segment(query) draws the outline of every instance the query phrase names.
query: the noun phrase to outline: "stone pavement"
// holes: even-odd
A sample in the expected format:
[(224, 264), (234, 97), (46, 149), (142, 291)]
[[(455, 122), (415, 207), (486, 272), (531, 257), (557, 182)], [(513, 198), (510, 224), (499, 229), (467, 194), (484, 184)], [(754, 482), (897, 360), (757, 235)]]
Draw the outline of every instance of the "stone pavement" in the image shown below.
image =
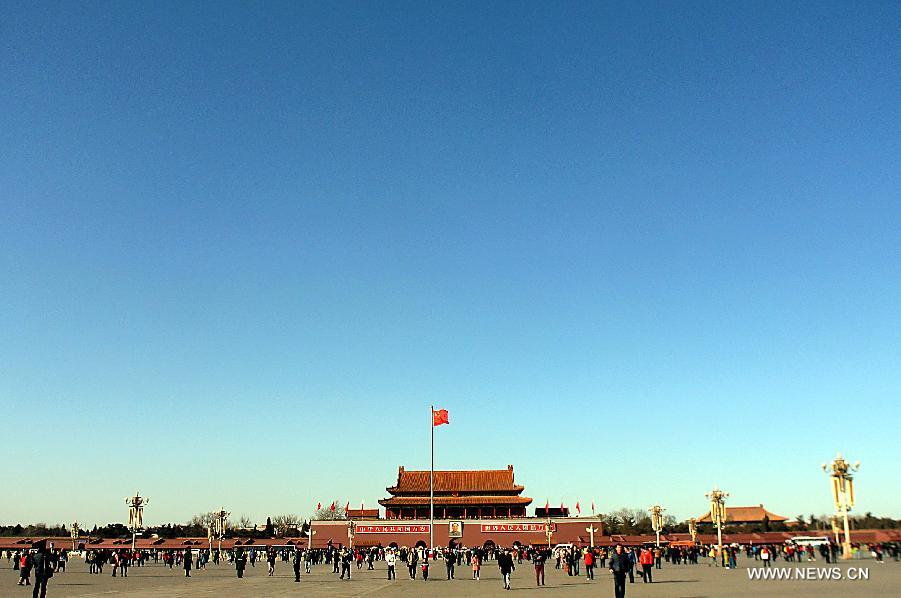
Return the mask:
[[(403, 597), (436, 596), (497, 596), (508, 595), (503, 589), (499, 574), (492, 560), (483, 567), (481, 582), (471, 581), (471, 570), (458, 566), (456, 580), (447, 582), (443, 564), (432, 565), (432, 581), (409, 580), (405, 569), (398, 567), (398, 580), (391, 582), (386, 581), (384, 563), (376, 563), (377, 571), (358, 570), (354, 567), (352, 581), (340, 581), (328, 565), (319, 565), (300, 583), (294, 583), (290, 563), (277, 562), (275, 577), (268, 577), (265, 563), (248, 568), (245, 578), (238, 581), (232, 567), (210, 565), (206, 570), (193, 571), (190, 579), (183, 578), (182, 571), (152, 564), (142, 568), (131, 567), (128, 578), (112, 578), (107, 566), (103, 575), (90, 575), (81, 559), (71, 559), (67, 572), (55, 575), (48, 586), (48, 596), (90, 598), (109, 596), (128, 596), (138, 598), (159, 598), (208, 597), (212, 598), (300, 596), (399, 596)], [(654, 571), (655, 584), (644, 584), (637, 575), (635, 584), (627, 584), (627, 596), (644, 598), (725, 596), (729, 597), (788, 596), (901, 596), (901, 563), (889, 561), (881, 565), (871, 558), (838, 565), (845, 576), (849, 566), (869, 568), (869, 580), (852, 581), (800, 580), (748, 580), (748, 567), (759, 563), (742, 559), (737, 570), (730, 571), (701, 565), (669, 566)], [(613, 596), (612, 578), (606, 570), (597, 573), (595, 582), (587, 583), (584, 577), (569, 577), (550, 566), (547, 571), (547, 585), (543, 588), (535, 588), (533, 570), (527, 560), (513, 572), (513, 595), (585, 597)], [(18, 573), (4, 559), (0, 573), (0, 597), (31, 597), (31, 587), (16, 587)], [(779, 561), (777, 567), (828, 567), (823, 562), (792, 564)]]

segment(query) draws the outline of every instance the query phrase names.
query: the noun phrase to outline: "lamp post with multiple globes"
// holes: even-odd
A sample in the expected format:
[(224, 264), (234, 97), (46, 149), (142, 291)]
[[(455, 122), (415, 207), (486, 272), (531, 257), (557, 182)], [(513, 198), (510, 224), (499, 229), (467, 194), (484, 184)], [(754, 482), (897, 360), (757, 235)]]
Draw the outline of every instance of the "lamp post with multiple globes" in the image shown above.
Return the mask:
[(721, 490), (715, 485), (712, 491), (704, 495), (710, 500), (710, 507), (711, 519), (717, 529), (718, 547), (718, 559), (722, 553), (722, 528), (726, 519), (726, 515), (725, 500), (730, 494)]
[(224, 508), (212, 513), (212, 524), (214, 536), (218, 541), (218, 550), (221, 555), (221, 547), (224, 536), (227, 529), (227, 522), (230, 515)]
[(135, 496), (124, 499), (129, 508), (129, 526), (132, 532), (132, 553), (135, 549), (137, 530), (143, 527), (143, 510), (145, 505), (149, 503), (149, 499), (141, 496), (137, 491)]
[(842, 517), (844, 529), (844, 540), (842, 544), (843, 553), (842, 559), (852, 559), (848, 513), (854, 505), (854, 490), (853, 475), (860, 467), (860, 461), (851, 464), (844, 459), (840, 452), (831, 464), (822, 463), (822, 468), (830, 477), (832, 485), (834, 503), (837, 514)]
[(651, 515), (651, 520), (652, 528), (655, 532), (656, 536), (656, 546), (660, 547), (660, 532), (662, 531), (664, 523), (663, 512), (666, 510), (658, 504), (650, 507), (649, 511)]
[(73, 552), (77, 550), (77, 542), (79, 538), (79, 534), (80, 530), (77, 520), (72, 523), (71, 531), (70, 533), (72, 540), (72, 550)]

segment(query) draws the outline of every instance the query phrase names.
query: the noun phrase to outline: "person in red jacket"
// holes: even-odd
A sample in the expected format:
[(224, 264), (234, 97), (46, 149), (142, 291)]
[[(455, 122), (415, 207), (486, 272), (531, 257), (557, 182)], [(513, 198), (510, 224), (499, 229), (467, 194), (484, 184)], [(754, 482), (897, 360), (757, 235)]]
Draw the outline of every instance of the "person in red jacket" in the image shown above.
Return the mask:
[(594, 579), (593, 568), (594, 570), (594, 556), (593, 549), (589, 548), (584, 555), (584, 561), (586, 573), (586, 582), (590, 581)]
[(639, 557), (639, 561), (642, 567), (642, 577), (644, 582), (648, 583), (652, 582), (652, 570), (654, 562), (654, 557), (652, 549), (646, 548), (641, 553)]

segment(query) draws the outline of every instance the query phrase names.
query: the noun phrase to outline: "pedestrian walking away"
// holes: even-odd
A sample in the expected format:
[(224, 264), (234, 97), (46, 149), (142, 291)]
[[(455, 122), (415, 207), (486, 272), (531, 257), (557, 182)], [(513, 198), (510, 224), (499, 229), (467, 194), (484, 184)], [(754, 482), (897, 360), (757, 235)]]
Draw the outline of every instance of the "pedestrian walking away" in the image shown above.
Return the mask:
[(624, 552), (622, 545), (617, 544), (610, 559), (609, 570), (613, 574), (614, 582), (614, 598), (625, 598), (626, 590), (625, 578), (632, 568), (632, 564), (629, 555)]

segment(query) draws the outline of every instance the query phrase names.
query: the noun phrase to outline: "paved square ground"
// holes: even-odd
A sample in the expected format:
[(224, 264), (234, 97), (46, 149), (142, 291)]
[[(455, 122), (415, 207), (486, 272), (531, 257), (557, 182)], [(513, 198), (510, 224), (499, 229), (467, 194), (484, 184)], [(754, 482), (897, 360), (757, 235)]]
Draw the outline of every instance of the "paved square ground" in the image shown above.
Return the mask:
[[(569, 577), (551, 567), (547, 569), (547, 586), (536, 589), (532, 566), (526, 561), (514, 571), (512, 593), (505, 592), (493, 561), (483, 566), (481, 582), (471, 581), (471, 570), (458, 566), (456, 580), (447, 581), (443, 564), (434, 565), (431, 572), (434, 579), (427, 582), (409, 580), (405, 569), (398, 568), (398, 580), (387, 582), (384, 563), (376, 563), (376, 571), (357, 570), (354, 566), (352, 581), (340, 581), (327, 565), (319, 565), (300, 583), (294, 583), (290, 564), (278, 562), (275, 577), (268, 577), (265, 563), (248, 569), (244, 580), (237, 579), (233, 567), (211, 565), (205, 570), (193, 571), (190, 579), (184, 579), (182, 571), (152, 564), (142, 568), (131, 567), (128, 578), (112, 578), (107, 567), (103, 575), (90, 575), (81, 559), (72, 559), (67, 572), (54, 575), (48, 587), (48, 597), (72, 597), (132, 596), (138, 598), (181, 597), (212, 597), (216, 598), (286, 596), (488, 596), (517, 595), (583, 597), (613, 596), (612, 577), (607, 571), (598, 572), (594, 582), (588, 583), (584, 577)], [(729, 597), (788, 596), (901, 596), (901, 563), (889, 561), (881, 565), (871, 558), (838, 565), (845, 577), (850, 566), (869, 569), (869, 579), (857, 581), (749, 580), (748, 567), (758, 563), (741, 559), (738, 569), (732, 571), (700, 565), (668, 566), (654, 572), (655, 584), (644, 584), (637, 575), (635, 584), (627, 584), (627, 597), (690, 597), (725, 596)], [(4, 559), (0, 573), (0, 597), (30, 597), (32, 588), (17, 587), (18, 572)], [(827, 567), (824, 562), (790, 564), (779, 561), (778, 567)]]

